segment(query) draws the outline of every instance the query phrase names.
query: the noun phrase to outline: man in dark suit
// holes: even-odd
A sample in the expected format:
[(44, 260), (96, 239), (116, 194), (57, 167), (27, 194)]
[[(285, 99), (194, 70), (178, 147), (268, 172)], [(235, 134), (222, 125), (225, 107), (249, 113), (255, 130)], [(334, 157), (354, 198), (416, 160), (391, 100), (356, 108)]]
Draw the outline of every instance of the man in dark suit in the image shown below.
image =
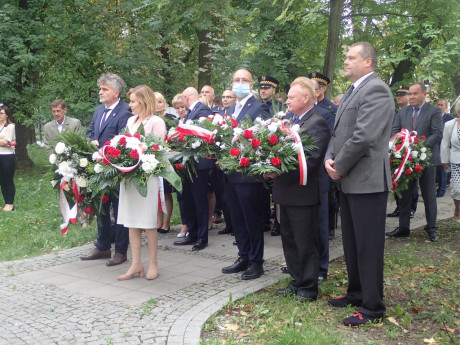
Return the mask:
[[(438, 165), (436, 172), (436, 179), (438, 186), (436, 197), (443, 197), (446, 191), (447, 184), (448, 178), (448, 173), (444, 169), (442, 165)], [(446, 99), (439, 99), (435, 105), (441, 110), (443, 123), (443, 129), (445, 124), (445, 123), (455, 118), (452, 115), (448, 113), (448, 103)]]
[[(222, 268), (222, 273), (234, 273), (243, 272), (242, 279), (248, 280), (260, 277), (263, 273), (263, 254), (264, 248), (262, 207), (260, 201), (264, 186), (260, 182), (248, 177), (244, 177), (237, 173), (226, 175), (225, 192), (234, 232), (239, 252), (238, 253), (239, 257), (232, 266)], [(251, 93), (253, 82), (251, 73), (243, 68), (234, 73), (233, 78), (232, 89), (237, 98), (236, 104), (230, 108), (227, 114), (233, 116), (239, 124), (247, 118), (254, 120), (258, 117), (265, 119), (271, 116), (268, 108), (265, 104), (258, 101)]]
[(432, 155), (431, 160), (432, 166), (425, 168), (420, 179), (409, 181), (409, 188), (403, 192), (400, 202), (399, 227), (392, 231), (385, 233), (390, 237), (408, 237), (410, 234), (410, 214), (413, 195), (413, 191), (419, 182), (424, 204), (427, 224), (425, 229), (431, 242), (439, 239), (436, 226), (437, 210), (435, 178), (436, 178), (436, 166), (441, 164), (439, 144), (442, 138), (443, 130), (443, 125), (441, 111), (440, 109), (426, 102), (426, 98), (427, 94), (426, 87), (423, 83), (415, 83), (409, 87), (409, 98), (410, 106), (400, 109), (395, 115), (391, 132), (392, 136), (404, 128), (410, 130), (416, 131), (418, 136), (426, 136), (425, 145), (431, 149)]
[(234, 105), (236, 101), (236, 97), (231, 88), (227, 88), (229, 89), (225, 89), (223, 93), (221, 98), (222, 98), (223, 107), (220, 112), (221, 115), (227, 114), (228, 110), (229, 109)]
[(288, 269), (293, 279), (285, 289), (277, 291), (277, 294), (294, 293), (296, 299), (301, 301), (316, 300), (318, 292), (319, 258), (319, 213), (321, 190), (321, 182), (323, 174), (323, 161), (330, 136), (330, 131), (324, 118), (316, 112), (314, 105), (316, 97), (313, 83), (305, 77), (300, 77), (293, 81), (288, 95), (287, 104), (291, 112), (295, 114), (293, 122), (298, 124), (303, 132), (316, 139), (316, 149), (308, 154), (307, 163), (307, 185), (299, 184), (300, 169), (279, 176), (275, 174), (265, 174), (266, 177), (274, 178), (273, 191), (274, 201), (280, 205), (281, 221), (281, 234), (284, 253)]
[[(209, 215), (207, 194), (208, 188), (208, 182), (210, 171), (215, 167), (215, 161), (207, 158), (200, 158), (198, 163), (191, 163), (195, 165), (196, 176), (193, 176), (193, 180), (187, 177), (183, 178), (183, 190), (181, 195), (184, 205), (184, 210), (187, 214), (186, 218), (188, 221), (188, 235), (184, 238), (174, 242), (174, 245), (193, 245), (192, 251), (202, 250), (208, 246), (208, 225)], [(190, 120), (195, 120), (205, 116), (211, 115), (211, 109), (199, 101), (199, 95), (197, 89), (190, 87), (183, 91), (182, 98), (185, 105), (189, 108), (189, 112), (185, 118), (184, 123)]]
[(346, 261), (349, 285), (345, 296), (329, 300), (329, 304), (337, 307), (360, 306), (359, 313), (343, 320), (346, 326), (357, 326), (380, 319), (386, 310), (383, 300), (383, 272), (386, 211), (388, 192), (391, 188), (391, 177), (388, 156), (388, 143), (394, 111), (394, 103), (391, 90), (374, 72), (377, 66), (377, 53), (375, 48), (367, 42), (360, 42), (352, 45), (346, 54), (345, 67), (345, 75), (353, 84), (342, 100), (337, 113), (332, 138), (329, 144), (325, 159), (325, 167), (331, 179), (338, 180), (343, 244)]
[[(107, 73), (101, 75), (97, 82), (99, 89), (100, 102), (103, 103), (96, 108), (90, 125), (86, 134), (97, 147), (102, 147), (104, 143), (120, 133), (126, 126), (127, 120), (132, 114), (127, 103), (123, 102), (120, 97), (126, 85), (121, 77), (112, 73)], [(109, 197), (109, 201), (103, 204), (104, 210), (104, 214), (98, 214), (98, 236), (95, 249), (87, 256), (80, 257), (83, 260), (91, 260), (111, 257), (111, 245), (114, 231), (115, 237), (115, 253), (112, 259), (107, 262), (107, 266), (112, 266), (120, 264), (127, 260), (126, 254), (129, 241), (129, 233), (127, 228), (116, 223), (118, 208), (118, 198), (113, 195)], [(112, 206), (115, 218), (115, 225), (111, 226), (110, 206)]]

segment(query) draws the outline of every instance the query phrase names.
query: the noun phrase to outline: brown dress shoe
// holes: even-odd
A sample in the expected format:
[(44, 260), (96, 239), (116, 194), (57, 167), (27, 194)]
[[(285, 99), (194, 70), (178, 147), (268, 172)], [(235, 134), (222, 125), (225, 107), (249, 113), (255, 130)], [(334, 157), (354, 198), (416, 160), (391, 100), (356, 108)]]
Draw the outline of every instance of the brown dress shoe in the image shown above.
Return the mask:
[(110, 249), (102, 251), (98, 250), (100, 249), (95, 248), (89, 255), (80, 257), (81, 260), (90, 260), (101, 259), (110, 258), (111, 256), (111, 251)]
[(108, 261), (106, 264), (108, 266), (113, 266), (118, 265), (126, 261), (127, 261), (127, 255), (124, 255), (120, 253), (115, 253), (113, 258), (109, 260)]

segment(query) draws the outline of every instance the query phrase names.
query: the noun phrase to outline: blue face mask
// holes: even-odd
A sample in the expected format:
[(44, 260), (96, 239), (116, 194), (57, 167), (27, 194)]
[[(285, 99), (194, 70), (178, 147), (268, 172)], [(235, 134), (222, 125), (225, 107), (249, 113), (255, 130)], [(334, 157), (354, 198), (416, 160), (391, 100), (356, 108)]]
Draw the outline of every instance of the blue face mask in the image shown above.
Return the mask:
[(246, 83), (234, 83), (232, 89), (232, 90), (238, 98), (243, 98), (250, 94), (250, 84)]

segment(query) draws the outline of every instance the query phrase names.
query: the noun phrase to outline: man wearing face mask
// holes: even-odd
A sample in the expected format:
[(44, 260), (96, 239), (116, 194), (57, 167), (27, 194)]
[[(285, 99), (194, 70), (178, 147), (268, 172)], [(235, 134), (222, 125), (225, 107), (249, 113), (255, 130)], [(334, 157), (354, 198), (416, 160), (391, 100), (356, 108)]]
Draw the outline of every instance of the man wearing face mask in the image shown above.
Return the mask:
[[(264, 188), (262, 183), (248, 177), (244, 177), (238, 173), (234, 173), (226, 175), (225, 186), (225, 190), (228, 206), (232, 221), (232, 225), (238, 248), (238, 258), (233, 265), (223, 268), (222, 272), (227, 274), (234, 273), (243, 272), (242, 279), (246, 280), (259, 278), (263, 273), (263, 262), (264, 240), (262, 221), (262, 207), (260, 200)], [(254, 121), (258, 117), (265, 119), (270, 118), (270, 111), (267, 105), (257, 100), (251, 93), (253, 82), (251, 73), (243, 68), (234, 73), (233, 77), (232, 90), (235, 94), (237, 98), (235, 105), (228, 109), (227, 114), (233, 117), (239, 123), (249, 118)]]

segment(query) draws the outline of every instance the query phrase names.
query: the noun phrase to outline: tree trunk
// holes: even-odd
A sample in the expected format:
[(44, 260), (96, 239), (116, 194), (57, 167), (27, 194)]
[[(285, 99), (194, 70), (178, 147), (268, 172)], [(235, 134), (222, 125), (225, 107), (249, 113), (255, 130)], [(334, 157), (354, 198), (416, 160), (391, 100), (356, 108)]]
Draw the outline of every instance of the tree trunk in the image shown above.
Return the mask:
[(326, 97), (331, 99), (332, 89), (332, 85), (334, 77), (335, 65), (337, 56), (341, 23), (342, 21), (342, 15), (344, 3), (342, 0), (330, 0), (330, 11), (328, 32), (328, 36), (326, 52), (325, 60), (323, 69), (323, 73), (330, 78), (331, 82), (331, 86), (327, 88)]
[(27, 145), (30, 144), (35, 143), (35, 133), (34, 129), (31, 129), (21, 124), (17, 123), (15, 124), (17, 147), (16, 145), (15, 150), (17, 161), (17, 170), (25, 170), (29, 169), (34, 166), (33, 162), (30, 158), (27, 151)]
[(197, 28), (196, 32), (199, 42), (198, 62), (199, 66), (198, 83), (198, 90), (201, 90), (202, 86), (207, 85), (211, 85), (211, 72), (210, 49), (209, 45), (210, 35), (210, 30), (198, 30)]

